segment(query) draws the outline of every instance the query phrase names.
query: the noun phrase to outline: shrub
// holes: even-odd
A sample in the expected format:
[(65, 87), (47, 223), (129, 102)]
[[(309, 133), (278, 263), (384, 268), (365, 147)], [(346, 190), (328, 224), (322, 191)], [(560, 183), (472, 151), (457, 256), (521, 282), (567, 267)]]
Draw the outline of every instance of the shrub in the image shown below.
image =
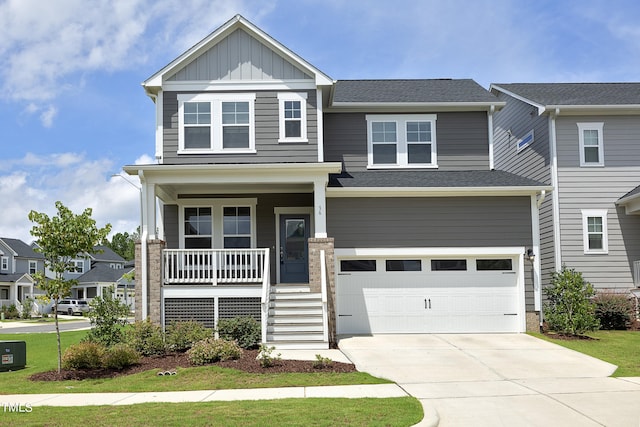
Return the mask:
[(259, 353), (258, 357), (260, 361), (260, 365), (264, 368), (272, 367), (275, 363), (277, 361), (281, 360), (280, 353), (274, 356), (271, 355), (275, 349), (274, 345), (270, 347), (263, 344), (261, 344), (259, 348)]
[(217, 339), (210, 337), (195, 343), (187, 352), (190, 363), (194, 365), (202, 365), (215, 362), (240, 358), (242, 354), (242, 350), (236, 342), (222, 339)]
[(5, 315), (5, 319), (15, 319), (19, 318), (20, 313), (19, 312), (15, 305), (16, 304), (12, 304), (8, 306), (2, 306), (2, 311)]
[(320, 369), (325, 368), (331, 366), (332, 362), (331, 358), (325, 357), (321, 356), (323, 355), (317, 354), (315, 355), (316, 359), (311, 366), (316, 369)]
[(563, 266), (562, 270), (553, 274), (551, 285), (545, 289), (548, 301), (544, 308), (544, 315), (549, 328), (559, 333), (570, 335), (580, 335), (587, 331), (597, 330), (600, 325), (595, 315), (595, 304), (591, 299), (595, 294), (593, 286), (584, 280), (581, 273)]
[(67, 370), (84, 369), (96, 369), (102, 367), (102, 359), (105, 351), (105, 347), (99, 343), (89, 342), (82, 342), (78, 344), (70, 346), (65, 352), (62, 358), (62, 368)]
[(171, 351), (183, 352), (188, 350), (190, 348), (197, 342), (207, 338), (212, 337), (212, 330), (208, 329), (200, 323), (196, 321), (185, 321), (181, 322), (173, 322), (166, 328), (166, 342), (167, 348)]
[(125, 330), (125, 343), (129, 344), (134, 350), (144, 356), (161, 355), (165, 354), (166, 350), (163, 333), (160, 326), (153, 324), (148, 319), (144, 321), (137, 321), (126, 329)]
[(140, 354), (134, 349), (127, 344), (119, 343), (107, 349), (103, 356), (102, 363), (105, 368), (112, 369), (116, 369), (120, 370), (126, 367), (136, 364), (140, 361)]
[(247, 316), (248, 317), (237, 317), (230, 319), (219, 319), (217, 330), (220, 338), (228, 340), (235, 340), (241, 348), (246, 349), (255, 348), (261, 341), (261, 324), (251, 317)]
[(115, 289), (112, 285), (109, 289), (105, 290), (102, 297), (93, 298), (90, 304), (92, 310), (88, 313), (92, 327), (87, 337), (88, 340), (103, 343), (106, 347), (122, 342), (123, 338), (122, 328), (127, 325), (127, 317), (129, 310), (127, 306), (115, 297)]
[(22, 313), (21, 317), (24, 319), (31, 319), (34, 303), (32, 298), (27, 298), (23, 301), (22, 308)]
[(599, 294), (594, 298), (595, 306), (595, 313), (600, 322), (601, 328), (607, 330), (626, 330), (627, 324), (631, 321), (634, 308), (633, 302), (625, 294), (608, 293), (604, 292)]

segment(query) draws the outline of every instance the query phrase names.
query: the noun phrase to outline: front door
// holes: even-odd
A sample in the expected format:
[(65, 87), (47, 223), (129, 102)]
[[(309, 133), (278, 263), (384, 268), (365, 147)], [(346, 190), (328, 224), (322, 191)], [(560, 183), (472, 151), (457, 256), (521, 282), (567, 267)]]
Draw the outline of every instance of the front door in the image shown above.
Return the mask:
[(309, 237), (309, 215), (302, 215), (289, 214), (280, 216), (280, 283), (308, 283), (309, 279), (308, 270), (308, 246), (307, 242)]

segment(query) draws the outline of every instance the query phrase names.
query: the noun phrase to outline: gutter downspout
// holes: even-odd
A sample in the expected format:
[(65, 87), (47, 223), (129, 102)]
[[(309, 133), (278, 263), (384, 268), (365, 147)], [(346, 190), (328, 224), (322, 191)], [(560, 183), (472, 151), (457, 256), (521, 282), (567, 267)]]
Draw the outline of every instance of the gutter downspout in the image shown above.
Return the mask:
[(553, 188), (552, 197), (552, 211), (554, 230), (553, 228), (554, 246), (554, 270), (559, 271), (562, 265), (561, 242), (559, 204), (559, 194), (557, 156), (556, 123), (556, 118), (560, 113), (560, 109), (556, 108), (549, 116), (549, 138), (550, 160), (550, 164), (551, 184)]
[(493, 119), (493, 115), (495, 111), (495, 105), (491, 105), (490, 109), (488, 113), (488, 130), (489, 152), (489, 166), (490, 170), (495, 170), (494, 157), (494, 138)]
[(144, 208), (145, 204), (144, 201), (147, 195), (144, 173), (142, 170), (138, 170), (138, 174), (141, 184), (140, 202), (141, 216), (141, 279), (140, 277), (141, 285), (141, 297), (142, 301), (141, 308), (142, 309), (141, 316), (141, 320), (144, 321), (148, 318), (148, 299), (147, 295), (148, 281), (147, 261), (148, 255), (148, 227)]

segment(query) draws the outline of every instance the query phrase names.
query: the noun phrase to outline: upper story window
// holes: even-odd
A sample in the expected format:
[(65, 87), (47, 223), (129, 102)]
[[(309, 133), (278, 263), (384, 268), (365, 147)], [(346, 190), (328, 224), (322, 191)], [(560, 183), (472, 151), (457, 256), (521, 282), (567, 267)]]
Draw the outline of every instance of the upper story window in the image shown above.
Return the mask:
[(37, 271), (37, 261), (34, 261), (30, 260), (29, 263), (29, 274), (35, 274)]
[(1, 257), (0, 258), (0, 270), (8, 270), (9, 268), (9, 259), (7, 256), (3, 256)]
[(582, 210), (583, 235), (584, 249), (584, 253), (608, 253), (608, 241), (607, 218), (607, 210)]
[(436, 115), (420, 114), (400, 115), (366, 115), (368, 133), (368, 168), (390, 168), (394, 167), (407, 168), (437, 168), (436, 131)]
[(306, 107), (307, 93), (282, 92), (278, 93), (279, 107), (279, 142), (307, 142), (307, 118)]
[(603, 123), (577, 123), (579, 134), (580, 158), (580, 166), (604, 166), (603, 137)]
[(84, 261), (82, 260), (73, 260), (72, 259), (71, 264), (75, 266), (75, 267), (72, 268), (71, 272), (76, 273), (80, 273), (80, 274), (84, 273)]
[(186, 94), (178, 95), (179, 141), (178, 153), (186, 154), (229, 153), (255, 153), (254, 122), (254, 112), (255, 94), (239, 93), (241, 94)]

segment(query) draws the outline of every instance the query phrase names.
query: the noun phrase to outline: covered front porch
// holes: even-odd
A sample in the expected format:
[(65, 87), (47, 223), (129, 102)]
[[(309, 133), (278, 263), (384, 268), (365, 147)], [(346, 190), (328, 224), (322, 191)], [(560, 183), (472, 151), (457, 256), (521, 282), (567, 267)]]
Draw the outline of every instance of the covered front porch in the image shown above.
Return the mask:
[(23, 308), (23, 304), (27, 298), (33, 298), (34, 288), (34, 282), (32, 277), (28, 274), (4, 274), (0, 276), (0, 307), (4, 306), (5, 307), (15, 306), (19, 313), (22, 313)]
[[(150, 318), (154, 322), (164, 325), (175, 319), (194, 318), (213, 328), (220, 318), (249, 315), (263, 323), (263, 342), (273, 342), (273, 330), (282, 329), (272, 323), (276, 312), (276, 300), (295, 289), (292, 299), (309, 298), (309, 294), (317, 294), (321, 318), (328, 319), (326, 276), (323, 285), (320, 275), (320, 253), (315, 249), (317, 241), (326, 241), (326, 201), (325, 194), (329, 173), (339, 172), (340, 164), (280, 164), (276, 165), (210, 165), (188, 166), (154, 165), (135, 168), (142, 184), (142, 241), (147, 243), (138, 246), (136, 258), (136, 316), (140, 319)], [(321, 333), (327, 343), (328, 327), (322, 327)], [(291, 284), (287, 289), (273, 286)]]

